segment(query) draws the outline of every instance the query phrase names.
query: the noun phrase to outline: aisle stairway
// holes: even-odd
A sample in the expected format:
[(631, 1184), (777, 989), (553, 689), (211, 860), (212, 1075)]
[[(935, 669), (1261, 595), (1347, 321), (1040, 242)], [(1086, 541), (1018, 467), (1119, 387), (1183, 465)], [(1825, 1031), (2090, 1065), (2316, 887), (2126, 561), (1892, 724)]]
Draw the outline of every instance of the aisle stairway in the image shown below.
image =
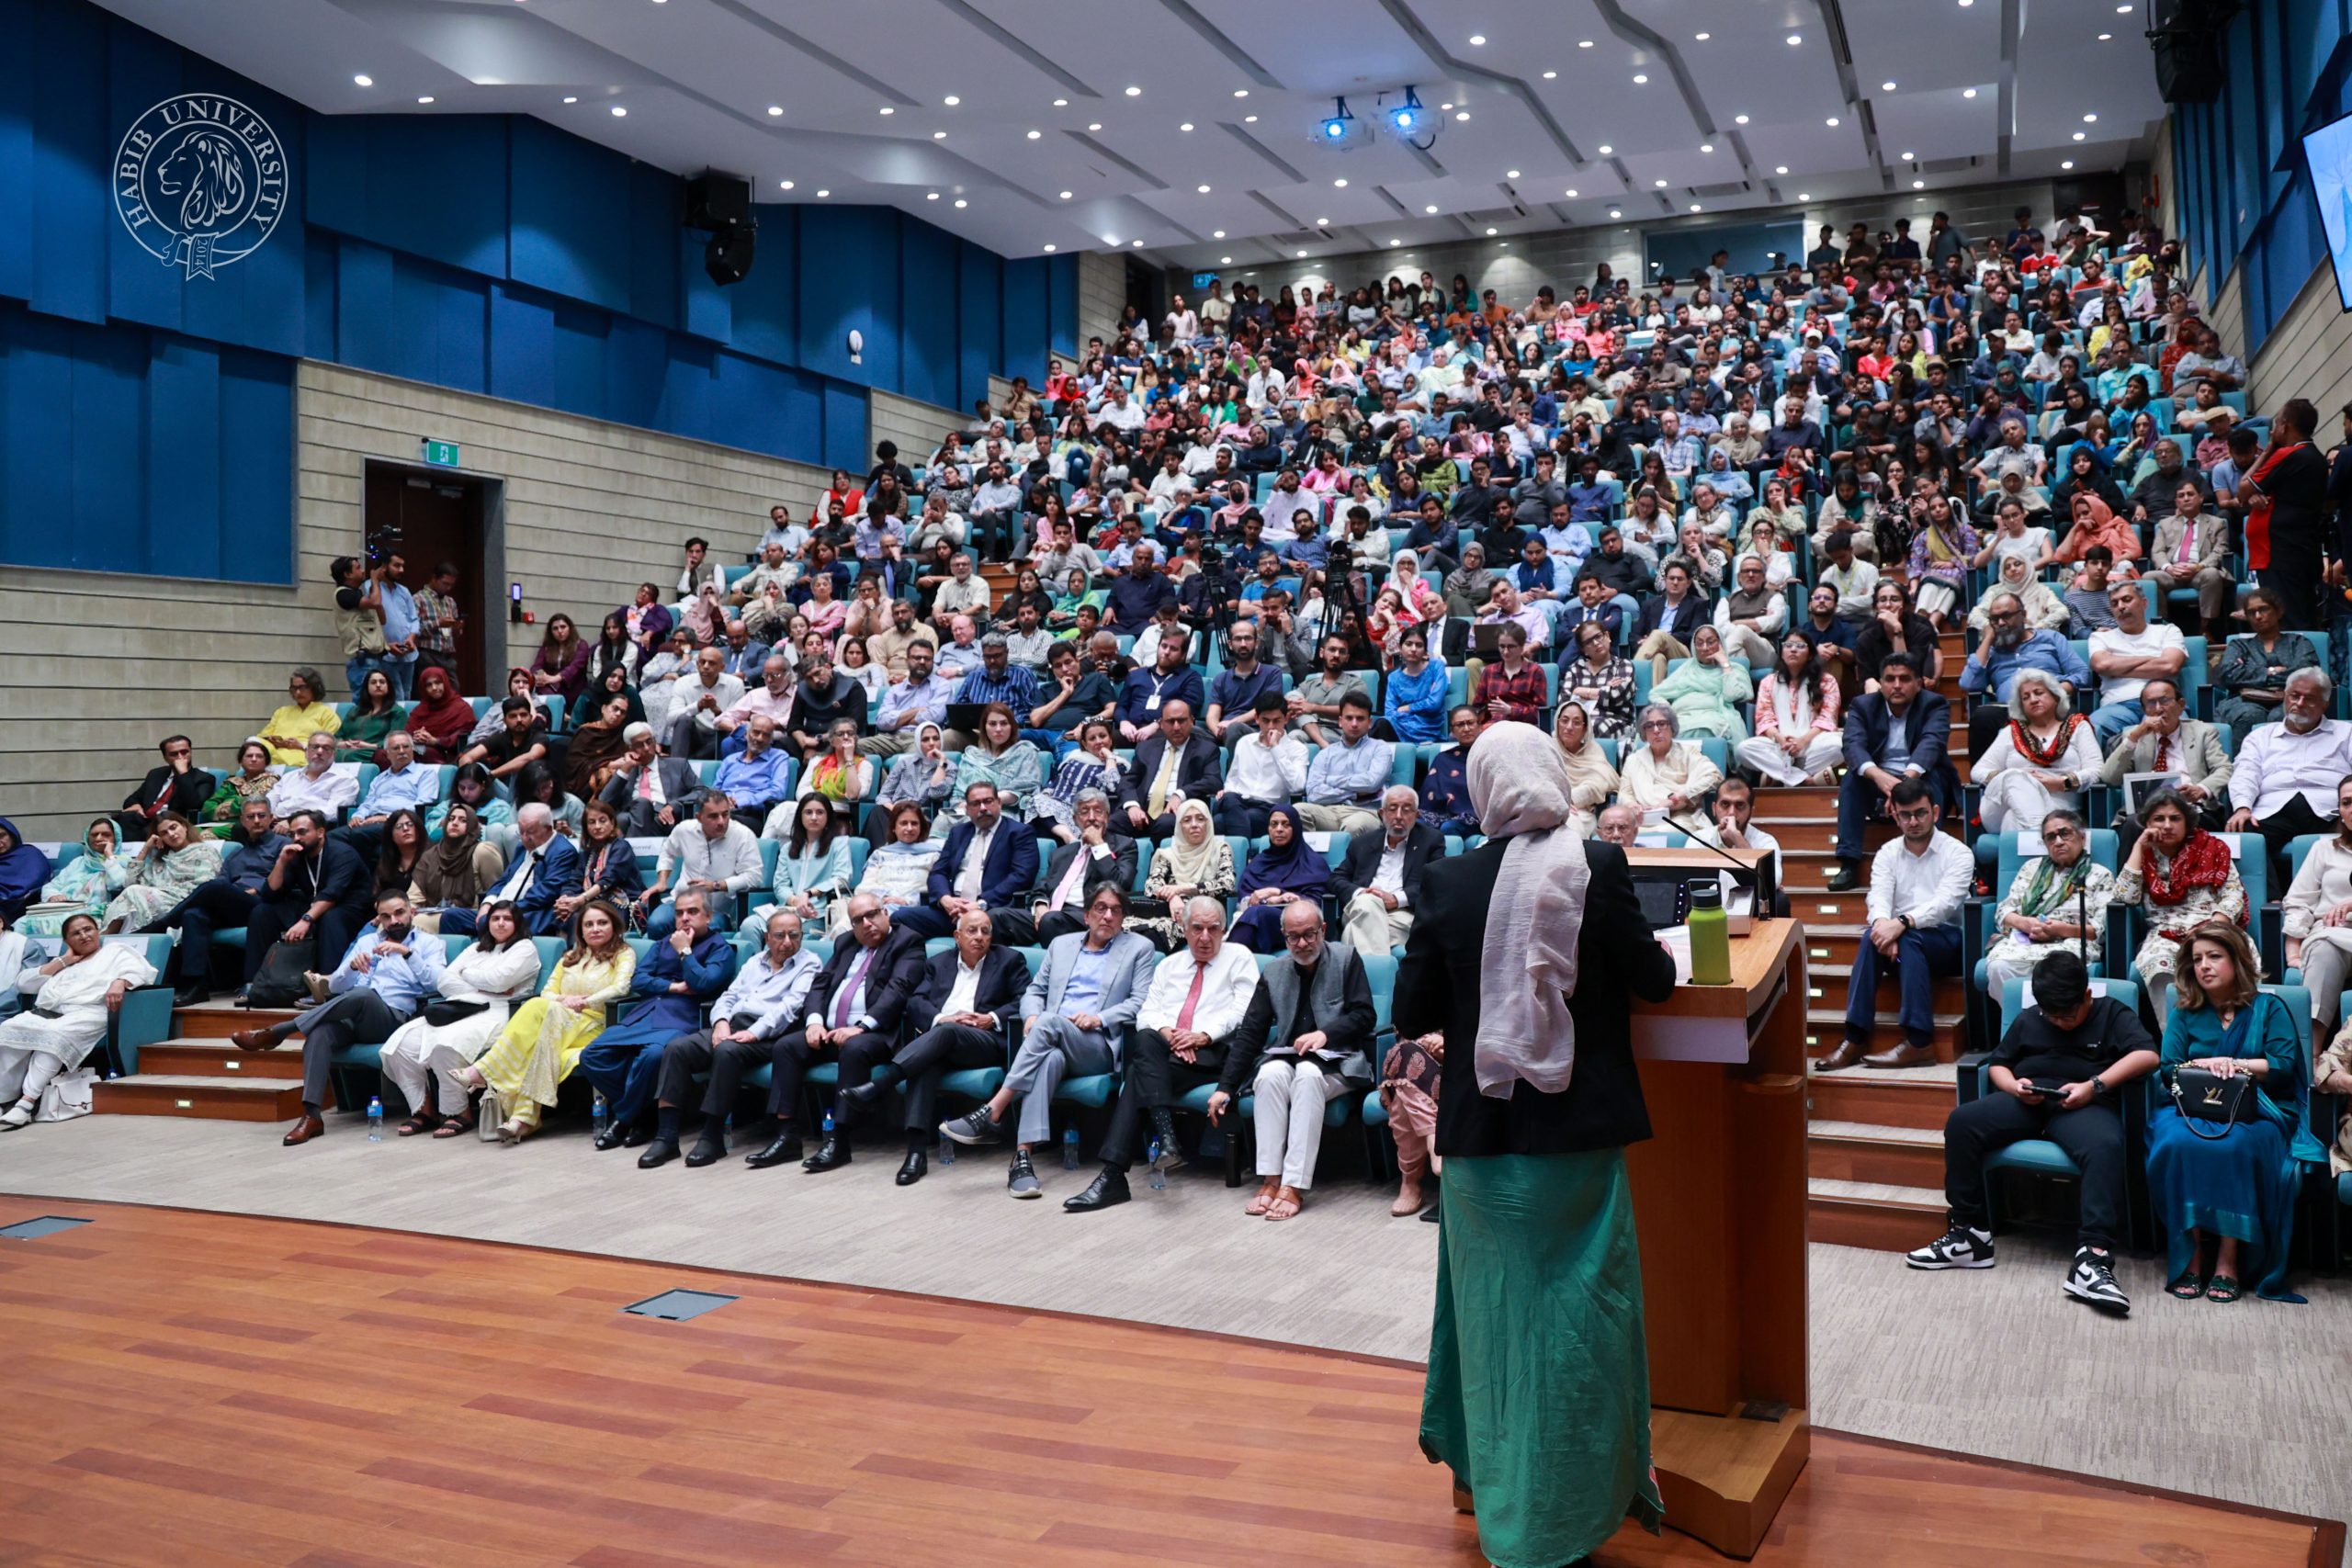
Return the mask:
[[(1817, 1241), (1893, 1251), (1909, 1250), (1940, 1233), (1944, 1217), (1941, 1126), (1956, 1098), (1956, 1057), (1975, 1046), (1964, 1037), (1968, 980), (1957, 976), (1936, 983), (1934, 998), (1936, 1065), (1906, 1070), (1856, 1069), (1814, 1076), (1809, 1099), (1809, 1237)], [(1809, 967), (1808, 1053), (1818, 1058), (1841, 1040), (1846, 985), (1865, 925), (1866, 889), (1829, 894), (1823, 886), (1834, 870), (1835, 788), (1762, 791), (1756, 819), (1783, 846), (1784, 880), (1795, 916), (1804, 923)], [(1953, 706), (1952, 754), (1964, 779), (1967, 768), (1966, 710), (1955, 678), (1966, 650), (1958, 633), (1942, 637), (1943, 676), (1937, 688)], [(1897, 1006), (1897, 987), (1885, 979), (1880, 988), (1879, 1015), (1891, 1021)], [(1871, 827), (1865, 841), (1871, 852), (1893, 835), (1891, 825)], [(1890, 1045), (1899, 1037), (1891, 1023), (1880, 1031), (1876, 1043)]]
[(262, 1122), (290, 1121), (300, 1114), (302, 1064), (299, 1035), (273, 1052), (240, 1052), (227, 1038), (237, 1030), (282, 1022), (296, 1016), (292, 1010), (243, 1010), (221, 1000), (195, 1008), (175, 1008), (172, 1038), (139, 1050), (135, 1072), (94, 1086), (94, 1112)]

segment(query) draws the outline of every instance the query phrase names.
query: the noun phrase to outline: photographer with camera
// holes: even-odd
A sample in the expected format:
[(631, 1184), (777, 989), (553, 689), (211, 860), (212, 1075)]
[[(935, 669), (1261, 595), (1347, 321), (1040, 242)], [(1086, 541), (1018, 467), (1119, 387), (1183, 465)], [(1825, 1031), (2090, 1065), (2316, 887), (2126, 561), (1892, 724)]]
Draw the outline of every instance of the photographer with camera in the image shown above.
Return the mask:
[(358, 698), (368, 673), (385, 667), (386, 641), (382, 569), (345, 555), (332, 561), (329, 573), (334, 584), (335, 626), (345, 660), (346, 680), (355, 701)]

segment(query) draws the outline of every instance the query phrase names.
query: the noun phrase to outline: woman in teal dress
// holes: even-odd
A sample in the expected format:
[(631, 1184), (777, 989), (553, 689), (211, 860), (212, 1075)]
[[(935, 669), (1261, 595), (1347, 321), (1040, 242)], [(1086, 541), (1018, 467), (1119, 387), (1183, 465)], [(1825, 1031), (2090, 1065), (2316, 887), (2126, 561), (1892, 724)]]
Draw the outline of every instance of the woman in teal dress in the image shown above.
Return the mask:
[(85, 913), (99, 919), (114, 896), (119, 892), (130, 871), (130, 859), (118, 852), (118, 828), (110, 818), (102, 818), (90, 822), (82, 840), (82, 855), (63, 863), (42, 888), (40, 899), (10, 928), (28, 936), (62, 939), (63, 923), (74, 915)]
[(2253, 1115), (2230, 1125), (2186, 1118), (2169, 1100), (2161, 1100), (2150, 1120), (2147, 1159), (2151, 1205), (2165, 1236), (2168, 1292), (2182, 1301), (2235, 1302), (2249, 1279), (2264, 1299), (2297, 1303), (2304, 1299), (2284, 1289), (2297, 1195), (2307, 1166), (2324, 1166), (2324, 1153), (2307, 1129), (2309, 1029), (2278, 997), (2259, 991), (2260, 965), (2245, 933), (2232, 921), (2199, 924), (2183, 942), (2174, 977), (2178, 993), (2165, 1031), (2160, 1070), (2166, 1089), (2181, 1066), (2203, 1068), (2226, 1077), (2251, 1077), (2256, 1083)]

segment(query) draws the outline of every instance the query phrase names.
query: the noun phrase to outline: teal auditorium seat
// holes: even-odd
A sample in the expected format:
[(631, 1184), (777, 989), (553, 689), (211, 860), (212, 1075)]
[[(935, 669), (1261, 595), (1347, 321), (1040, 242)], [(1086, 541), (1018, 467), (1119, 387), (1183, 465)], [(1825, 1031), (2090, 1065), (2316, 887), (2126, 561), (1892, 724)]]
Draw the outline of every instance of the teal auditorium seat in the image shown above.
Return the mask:
[[(2150, 1074), (2140, 1092), (2120, 1097), (2126, 1138), (2127, 1201), (2126, 1206), (2127, 1244), (2137, 1250), (2152, 1244), (2153, 1227), (2148, 1213), (2144, 1177), (2145, 1132), (2154, 1076)], [(1999, 1229), (2001, 1186), (1996, 1177), (2004, 1171), (2066, 1180), (2079, 1180), (2080, 1169), (2056, 1143), (2037, 1137), (2016, 1142), (1987, 1156), (1984, 1163), (1991, 1228)], [(1965, 1104), (1994, 1091), (1991, 1085), (1987, 1051), (1977, 1051), (1961, 1058), (1956, 1102)], [(2137, 1012), (2140, 1002), (2139, 987), (2127, 980), (2096, 980), (2093, 988)], [(2003, 986), (2001, 1015), (2015, 1016), (2024, 1006), (2023, 980), (2010, 976)]]
[(163, 977), (170, 961), (173, 942), (167, 933), (105, 939), (116, 944), (134, 944), (159, 977), (158, 983), (129, 990), (119, 1010), (109, 1017), (107, 1034), (91, 1060), (101, 1077), (111, 1077), (137, 1073), (140, 1048), (172, 1037), (172, 987)]

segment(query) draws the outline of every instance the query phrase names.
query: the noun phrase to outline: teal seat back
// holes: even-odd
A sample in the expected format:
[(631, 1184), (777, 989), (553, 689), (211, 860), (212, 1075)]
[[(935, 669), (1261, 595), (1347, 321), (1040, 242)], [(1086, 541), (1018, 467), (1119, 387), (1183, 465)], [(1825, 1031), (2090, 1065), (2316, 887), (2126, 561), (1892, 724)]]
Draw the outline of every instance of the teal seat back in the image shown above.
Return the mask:
[[(2140, 987), (2132, 980), (2094, 978), (2091, 983), (2095, 996), (2102, 995), (2136, 1012), (2140, 1002)], [(2010, 976), (2004, 979), (2002, 993), (2002, 1018), (2012, 1020), (2018, 1016), (2027, 1003), (2026, 980), (2023, 976)]]

